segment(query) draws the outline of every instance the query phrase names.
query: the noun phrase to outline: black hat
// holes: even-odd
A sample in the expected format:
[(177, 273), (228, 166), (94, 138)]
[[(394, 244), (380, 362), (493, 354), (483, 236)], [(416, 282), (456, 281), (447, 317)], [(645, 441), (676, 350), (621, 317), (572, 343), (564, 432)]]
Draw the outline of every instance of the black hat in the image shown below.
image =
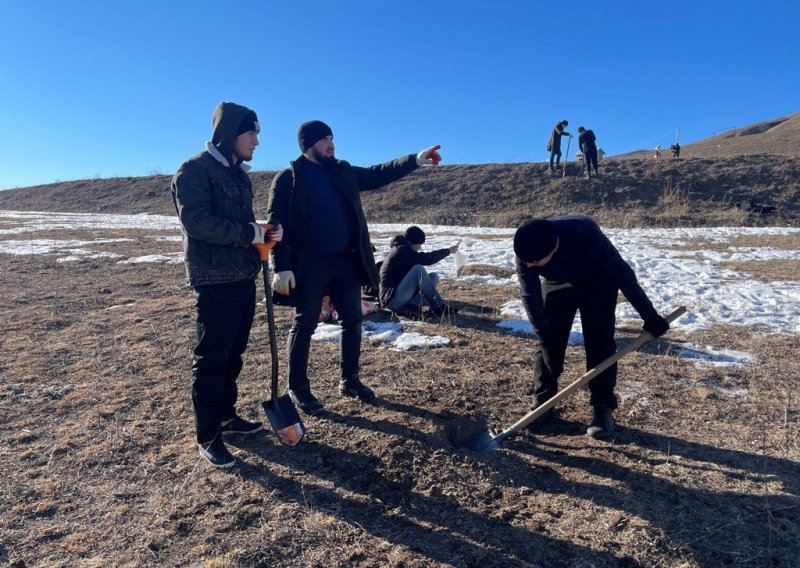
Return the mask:
[(585, 128), (582, 126), (581, 125), (578, 129), (578, 132), (585, 132)]
[(528, 262), (538, 261), (544, 258), (554, 250), (558, 240), (556, 231), (554, 225), (549, 221), (545, 219), (534, 219), (525, 222), (518, 228), (514, 236), (514, 253), (522, 260)]
[(569, 125), (568, 124), (568, 121), (566, 120), (562, 120), (561, 123), (565, 126)]
[(302, 123), (298, 131), (298, 143), (302, 153), (312, 147), (315, 143), (324, 138), (333, 134), (331, 128), (323, 122), (318, 120), (313, 120)]
[(422, 244), (425, 242), (426, 236), (423, 230), (416, 226), (409, 226), (405, 232), (405, 236), (409, 241), (412, 245), (417, 244)]
[(241, 122), (237, 130), (237, 136), (250, 131), (260, 132), (260, 127), (256, 113), (253, 111), (249, 111), (244, 117)]

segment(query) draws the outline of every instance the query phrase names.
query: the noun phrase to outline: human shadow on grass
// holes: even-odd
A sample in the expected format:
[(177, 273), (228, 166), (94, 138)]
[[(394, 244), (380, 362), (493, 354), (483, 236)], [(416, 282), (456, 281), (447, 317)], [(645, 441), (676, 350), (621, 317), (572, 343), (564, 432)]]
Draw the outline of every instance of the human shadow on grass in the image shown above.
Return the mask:
[[(551, 566), (573, 566), (577, 564), (600, 566), (635, 565), (632, 561), (595, 551), (580, 545), (544, 535), (471, 510), (449, 495), (427, 496), (413, 490), (413, 478), (405, 471), (396, 463), (389, 469), (379, 458), (354, 453), (308, 440), (292, 450), (265, 451), (264, 460), (306, 473), (306, 483), (272, 474), (269, 469), (246, 464), (241, 465), (242, 476), (263, 485), (265, 492), (281, 492), (275, 496), (285, 501), (306, 503), (309, 509), (322, 510), (395, 545), (402, 545), (423, 555), (433, 561), (456, 566), (526, 566), (532, 564)], [(307, 482), (309, 477), (332, 482), (340, 491)], [(469, 500), (478, 505), (479, 495), (469, 494)], [(362, 499), (348, 497), (345, 491), (368, 498)], [(396, 458), (412, 460), (413, 456), (403, 456), (402, 451)]]
[[(476, 457), (499, 474), (498, 479), (509, 477), (508, 472), (513, 472), (514, 487), (527, 486), (533, 491), (575, 497), (645, 519), (662, 530), (676, 544), (690, 551), (704, 565), (753, 565), (796, 566), (800, 559), (800, 499), (797, 495), (800, 476), (800, 465), (789, 460), (725, 449), (623, 427), (610, 444), (587, 440), (585, 448), (590, 446), (596, 456), (577, 455), (581, 448), (540, 437), (513, 440), (504, 445), (513, 452), (487, 452)], [(672, 454), (687, 459), (708, 463), (708, 470), (719, 477), (712, 482), (722, 487), (697, 488), (640, 470), (625, 467), (619, 461), (641, 461), (642, 455), (632, 450), (622, 450), (625, 458), (612, 461), (602, 458), (603, 451), (620, 453), (614, 442), (662, 452), (669, 447)], [(760, 483), (770, 479), (780, 481), (791, 495), (771, 495), (766, 491), (750, 494), (725, 489), (725, 478), (742, 479), (749, 472), (757, 476), (750, 480)], [(558, 471), (573, 471), (577, 468), (609, 483), (586, 482), (564, 478)], [(683, 461), (668, 466), (680, 478)], [(515, 451), (534, 459), (532, 463), (519, 457)], [(689, 479), (688, 484), (697, 483), (696, 479)]]

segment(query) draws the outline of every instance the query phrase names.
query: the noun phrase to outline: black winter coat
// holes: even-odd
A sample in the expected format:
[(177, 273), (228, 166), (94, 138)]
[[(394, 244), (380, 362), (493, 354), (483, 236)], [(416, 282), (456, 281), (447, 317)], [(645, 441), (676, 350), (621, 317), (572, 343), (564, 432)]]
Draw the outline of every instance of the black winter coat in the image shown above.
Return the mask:
[(172, 199), (182, 227), (186, 273), (188, 282), (193, 286), (235, 282), (256, 278), (261, 266), (258, 254), (251, 245), (255, 230), (249, 223), (254, 222), (252, 185), (246, 171), (250, 167), (239, 163), (233, 169), (226, 163), (232, 156), (236, 138), (236, 132), (242, 120), (250, 110), (234, 103), (222, 103), (217, 109), (214, 118), (214, 140), (218, 140), (216, 145), (184, 162), (173, 178), (171, 186)]
[(409, 240), (403, 235), (397, 235), (390, 243), (390, 250), (381, 265), (379, 295), (381, 305), (386, 306), (392, 299), (398, 286), (409, 271), (416, 265), (428, 266), (436, 263), (448, 256), (450, 252), (449, 248), (440, 249), (427, 253), (414, 250)]
[(597, 151), (596, 142), (596, 137), (592, 130), (586, 130), (579, 134), (578, 143), (581, 151), (585, 154)]
[[(278, 173), (274, 179), (270, 190), (268, 210), (269, 223), (280, 222), (284, 229), (284, 237), (271, 251), (276, 272), (293, 270), (297, 279), (302, 277), (302, 268), (308, 260), (307, 253), (309, 208), (315, 205), (308, 202), (308, 190), (302, 178), (302, 169), (295, 160), (289, 168)], [(416, 154), (411, 154), (386, 163), (365, 168), (354, 166), (343, 160), (338, 160), (333, 166), (333, 184), (342, 194), (351, 208), (357, 227), (349, 233), (356, 236), (356, 252), (360, 262), (360, 278), (362, 285), (378, 286), (378, 274), (370, 241), (367, 224), (360, 198), (360, 192), (379, 188), (400, 178), (417, 169)], [(307, 159), (301, 155), (298, 161)]]

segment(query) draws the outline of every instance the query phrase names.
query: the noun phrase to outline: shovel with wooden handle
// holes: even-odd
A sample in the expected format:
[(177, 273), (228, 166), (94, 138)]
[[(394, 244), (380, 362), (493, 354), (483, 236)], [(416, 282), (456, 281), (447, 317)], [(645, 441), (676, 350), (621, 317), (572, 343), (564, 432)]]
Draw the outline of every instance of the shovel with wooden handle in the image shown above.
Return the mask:
[[(292, 401), (288, 395), (278, 397), (278, 352), (274, 318), (274, 309), (271, 292), (269, 264), (268, 260), (269, 252), (277, 242), (269, 240), (267, 243), (254, 245), (258, 252), (262, 264), (268, 325), (271, 360), (271, 367), (270, 400), (263, 402), (262, 406), (269, 421), (279, 441), (285, 445), (292, 446), (299, 444), (305, 433), (303, 424)], [(266, 231), (270, 231), (276, 228), (275, 225), (263, 225)]]
[[(649, 340), (655, 338), (649, 332), (643, 331), (640, 335), (627, 345), (586, 373), (552, 397), (525, 415), (511, 426), (496, 435), (490, 430), (482, 433), (468, 441), (465, 447), (470, 450), (479, 452), (499, 448), (504, 440), (516, 432), (530, 424), (550, 410), (561, 401), (586, 384), (626, 355), (636, 350)], [(666, 317), (667, 321), (671, 323), (686, 312), (686, 307), (679, 307)]]

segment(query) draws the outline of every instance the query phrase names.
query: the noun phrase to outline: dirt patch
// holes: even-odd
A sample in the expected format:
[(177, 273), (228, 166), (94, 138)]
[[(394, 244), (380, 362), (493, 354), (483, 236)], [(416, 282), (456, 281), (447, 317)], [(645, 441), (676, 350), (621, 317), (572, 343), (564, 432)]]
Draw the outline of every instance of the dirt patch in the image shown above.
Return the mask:
[(724, 262), (720, 263), (721, 268), (742, 272), (749, 274), (751, 278), (764, 282), (783, 281), (800, 281), (800, 260), (779, 259), (766, 261), (734, 262)]
[(676, 249), (695, 250), (708, 250), (718, 252), (728, 251), (731, 248), (771, 248), (794, 251), (800, 250), (800, 235), (737, 235), (723, 241), (714, 241), (707, 239), (691, 239), (675, 247)]

